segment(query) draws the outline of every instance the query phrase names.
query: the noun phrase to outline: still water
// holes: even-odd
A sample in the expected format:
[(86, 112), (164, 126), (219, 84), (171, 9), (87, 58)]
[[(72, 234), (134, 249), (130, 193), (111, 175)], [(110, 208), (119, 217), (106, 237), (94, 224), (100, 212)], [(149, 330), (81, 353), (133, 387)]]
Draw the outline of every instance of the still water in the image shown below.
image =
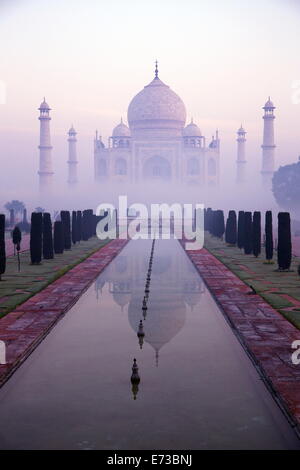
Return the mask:
[[(158, 240), (155, 246), (147, 314), (144, 321), (141, 307), (152, 241), (131, 241), (91, 286), (0, 391), (0, 449), (279, 449), (300, 448), (299, 441), (264, 385), (193, 266), (176, 240)], [(137, 359), (141, 380), (137, 390), (132, 391), (130, 380), (133, 358)], [(145, 339), (140, 345), (137, 332), (141, 318), (144, 322)]]

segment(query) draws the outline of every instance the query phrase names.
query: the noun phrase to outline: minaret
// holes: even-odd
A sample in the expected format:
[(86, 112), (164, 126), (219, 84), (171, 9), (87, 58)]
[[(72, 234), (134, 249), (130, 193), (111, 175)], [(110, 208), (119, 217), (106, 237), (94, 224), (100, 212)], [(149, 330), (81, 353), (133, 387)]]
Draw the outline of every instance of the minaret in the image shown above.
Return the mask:
[(244, 183), (246, 178), (246, 162), (245, 155), (246, 137), (245, 139), (246, 132), (241, 125), (237, 132), (237, 165), (236, 182), (239, 183)]
[(270, 188), (274, 171), (274, 156), (275, 152), (274, 135), (274, 118), (275, 120), (274, 111), (275, 107), (269, 97), (268, 101), (265, 103), (264, 110), (264, 128), (262, 150), (262, 170), (261, 170), (263, 186), (268, 189)]
[(52, 165), (51, 151), (52, 149), (50, 137), (50, 122), (51, 118), (49, 114), (50, 108), (46, 102), (44, 97), (44, 100), (41, 104), (39, 108), (40, 114), (39, 118), (40, 122), (40, 143), (39, 147), (40, 152), (39, 163), (39, 177), (40, 189), (45, 189), (51, 186), (53, 176)]
[(72, 124), (72, 126), (68, 132), (69, 153), (68, 162), (67, 160), (68, 168), (68, 182), (71, 186), (72, 185), (78, 182), (77, 177), (77, 166), (78, 160), (77, 162), (76, 143), (77, 141), (76, 136), (77, 134)]

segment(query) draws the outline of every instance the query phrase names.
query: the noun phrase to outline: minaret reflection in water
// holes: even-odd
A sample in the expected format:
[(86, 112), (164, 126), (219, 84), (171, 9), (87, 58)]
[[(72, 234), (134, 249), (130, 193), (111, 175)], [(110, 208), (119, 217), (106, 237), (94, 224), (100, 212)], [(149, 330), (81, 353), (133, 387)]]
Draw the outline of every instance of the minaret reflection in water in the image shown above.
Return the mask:
[(144, 329), (143, 327), (143, 323), (141, 319), (139, 325), (137, 335), (139, 339), (140, 350), (141, 349), (142, 349), (144, 339), (145, 335)]
[(140, 377), (138, 371), (139, 370), (137, 364), (135, 357), (134, 359), (132, 369), (131, 381), (132, 387), (132, 391), (134, 400), (136, 400), (136, 398), (139, 388), (138, 386), (140, 382)]

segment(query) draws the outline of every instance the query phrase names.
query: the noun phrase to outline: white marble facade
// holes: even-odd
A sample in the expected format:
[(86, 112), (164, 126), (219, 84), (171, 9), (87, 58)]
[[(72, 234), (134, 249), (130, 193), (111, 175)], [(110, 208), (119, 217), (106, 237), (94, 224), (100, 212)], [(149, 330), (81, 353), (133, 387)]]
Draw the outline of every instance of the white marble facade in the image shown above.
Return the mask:
[(198, 126), (192, 121), (186, 126), (186, 111), (185, 106), (181, 98), (159, 79), (156, 65), (155, 78), (136, 95), (129, 104), (127, 116), (129, 128), (122, 120), (114, 129), (106, 147), (96, 131), (94, 142), (94, 164), (95, 180), (100, 181), (121, 182), (133, 183), (157, 181), (188, 184), (189, 185), (217, 185), (219, 181), (219, 167), (220, 143), (217, 131), (208, 146)]

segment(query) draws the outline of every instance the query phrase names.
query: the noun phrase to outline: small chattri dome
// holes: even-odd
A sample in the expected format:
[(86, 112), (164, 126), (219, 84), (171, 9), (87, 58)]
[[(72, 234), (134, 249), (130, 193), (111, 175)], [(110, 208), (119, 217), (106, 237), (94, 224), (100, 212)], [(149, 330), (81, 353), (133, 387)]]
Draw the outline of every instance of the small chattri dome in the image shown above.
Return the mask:
[(43, 110), (45, 109), (49, 110), (51, 109), (45, 100), (45, 96), (44, 99), (39, 108), (39, 110)]
[(193, 122), (193, 118), (190, 123), (183, 129), (183, 136), (188, 137), (201, 137), (201, 131), (199, 127)]
[(70, 134), (76, 134), (76, 132), (73, 126), (74, 125), (72, 125), (68, 132)]
[(241, 123), (241, 125), (239, 129), (238, 129), (237, 133), (241, 134), (242, 133), (246, 133), (246, 132), (243, 127)]
[(275, 108), (273, 103), (270, 98), (270, 95), (269, 97), (266, 103), (265, 102), (264, 108), (273, 108), (273, 109)]
[(130, 130), (127, 125), (124, 124), (122, 119), (121, 117), (121, 121), (113, 130), (112, 136), (115, 137), (130, 137)]

